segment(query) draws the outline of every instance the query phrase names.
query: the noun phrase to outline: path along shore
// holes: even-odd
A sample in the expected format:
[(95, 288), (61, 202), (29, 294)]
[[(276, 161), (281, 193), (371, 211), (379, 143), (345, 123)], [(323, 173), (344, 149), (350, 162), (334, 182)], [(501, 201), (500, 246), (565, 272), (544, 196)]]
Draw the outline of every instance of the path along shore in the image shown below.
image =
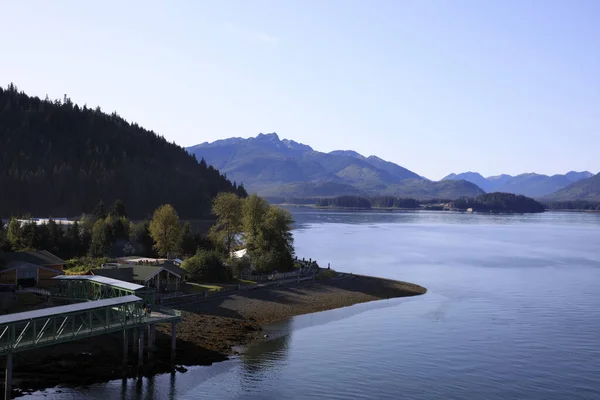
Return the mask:
[[(206, 365), (225, 360), (233, 353), (232, 347), (246, 344), (261, 335), (261, 326), (297, 315), (333, 309), (376, 300), (418, 295), (426, 293), (426, 289), (416, 284), (366, 276), (343, 274), (337, 278), (303, 282), (244, 291), (237, 291), (229, 295), (194, 301), (175, 307), (183, 311), (183, 321), (178, 325), (176, 364), (185, 366)], [(122, 367), (122, 333), (112, 335), (105, 335), (16, 354), (14, 361), (13, 386), (19, 393), (62, 385), (67, 386), (78, 386), (138, 375), (136, 360), (131, 350), (128, 366)], [(151, 360), (146, 361), (142, 374), (146, 376), (172, 371), (170, 360), (170, 326), (159, 326), (157, 327), (156, 348)]]

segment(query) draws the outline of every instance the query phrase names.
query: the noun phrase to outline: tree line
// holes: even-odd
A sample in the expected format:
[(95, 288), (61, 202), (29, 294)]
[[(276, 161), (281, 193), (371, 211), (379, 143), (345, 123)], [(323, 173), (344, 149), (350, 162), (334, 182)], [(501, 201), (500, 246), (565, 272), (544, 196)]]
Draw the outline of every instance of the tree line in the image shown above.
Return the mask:
[[(108, 209), (101, 200), (90, 213), (84, 215), (77, 221), (64, 227), (53, 220), (38, 225), (34, 220), (19, 220), (12, 217), (6, 226), (0, 223), (0, 251), (24, 251), (47, 250), (67, 261), (67, 267), (82, 272), (98, 267), (112, 258), (131, 255), (147, 257), (185, 258), (183, 266), (189, 272), (192, 280), (227, 281), (242, 269), (252, 264), (257, 272), (288, 271), (295, 267), (292, 228), (293, 221), (290, 212), (268, 204), (266, 200), (256, 195), (245, 198), (229, 192), (222, 192), (215, 197), (211, 210), (217, 219), (206, 235), (193, 231), (190, 222), (182, 223), (175, 208), (169, 204), (159, 206), (154, 212), (151, 219), (135, 223), (129, 219), (124, 203), (118, 200)], [(247, 256), (241, 259), (232, 258), (232, 252), (242, 248), (247, 248)]]
[[(174, 208), (169, 205), (159, 207), (151, 221), (130, 222), (123, 202), (117, 200), (110, 209), (106, 208), (103, 201), (99, 202), (89, 214), (85, 214), (78, 220), (64, 227), (51, 219), (47, 223), (39, 224), (32, 220), (11, 218), (6, 225), (0, 223), (0, 251), (25, 251), (46, 250), (66, 260), (77, 259), (80, 264), (91, 263), (93, 259), (98, 259), (131, 255), (150, 257), (171, 255), (178, 256), (195, 253), (198, 248), (209, 249), (213, 247), (208, 236), (193, 231), (191, 224), (187, 221), (182, 225)], [(177, 228), (170, 232), (172, 240), (167, 243), (162, 241), (157, 223), (165, 209), (170, 210), (176, 217)]]
[(415, 209), (420, 208), (421, 203), (417, 199), (388, 196), (377, 196), (373, 197), (353, 196), (341, 196), (333, 198), (328, 198), (316, 199), (315, 206), (320, 207), (343, 208), (369, 209), (374, 208), (392, 208)]
[(504, 193), (497, 192), (481, 195), (475, 198), (463, 198), (455, 200), (451, 204), (454, 209), (463, 210), (471, 209), (474, 211), (488, 212), (486, 211), (501, 212), (530, 213), (545, 212), (545, 206), (533, 199), (522, 195), (517, 195), (510, 193)]
[(56, 216), (68, 217), (77, 216), (91, 209), (102, 199), (110, 204), (119, 199), (127, 204), (132, 218), (148, 218), (160, 204), (172, 204), (184, 218), (204, 218), (210, 214), (212, 200), (219, 192), (231, 192), (243, 197), (248, 196), (243, 186), (229, 180), (215, 168), (187, 153), (185, 149), (152, 132), (122, 118), (117, 113), (107, 114), (98, 107), (94, 109), (74, 104), (66, 95), (63, 100), (42, 99), (28, 96), (12, 84), (6, 89), (0, 88), (0, 136), (3, 140), (0, 155), (0, 186), (3, 194), (0, 198), (0, 213), (3, 217), (30, 214), (41, 217)]
[(600, 211), (600, 202), (594, 201), (587, 201), (581, 200), (579, 201), (576, 200), (572, 201), (560, 201), (546, 202), (545, 204), (548, 209), (555, 210), (577, 210), (596, 211)]

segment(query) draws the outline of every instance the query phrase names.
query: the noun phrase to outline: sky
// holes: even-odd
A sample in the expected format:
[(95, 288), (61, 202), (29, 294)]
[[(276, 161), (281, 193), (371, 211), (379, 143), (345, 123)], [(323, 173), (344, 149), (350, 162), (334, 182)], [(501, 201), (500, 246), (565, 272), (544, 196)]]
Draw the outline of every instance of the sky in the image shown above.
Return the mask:
[(552, 174), (576, 170), (600, 171), (600, 2), (595, 0), (420, 0), (410, 1), (396, 0), (174, 1), (90, 1), (0, 0), (0, 87), (12, 83), (31, 96), (62, 98), (66, 94), (76, 103), (112, 112), (154, 131), (184, 147), (231, 137), (249, 137), (272, 132), (322, 151), (348, 149), (389, 160), (434, 180), (453, 172), (477, 171), (486, 176), (532, 172)]

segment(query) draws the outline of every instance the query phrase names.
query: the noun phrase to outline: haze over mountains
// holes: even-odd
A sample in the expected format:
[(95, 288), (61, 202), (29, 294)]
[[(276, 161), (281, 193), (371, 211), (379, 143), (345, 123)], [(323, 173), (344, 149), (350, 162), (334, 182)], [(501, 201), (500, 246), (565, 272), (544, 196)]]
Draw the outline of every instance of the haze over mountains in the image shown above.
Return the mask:
[(248, 190), (264, 196), (279, 197), (323, 197), (345, 195), (389, 195), (422, 199), (439, 198), (455, 199), (464, 196), (476, 196), (486, 192), (506, 192), (541, 198), (553, 199), (552, 194), (558, 191), (561, 200), (571, 200), (581, 195), (591, 200), (597, 195), (600, 199), (600, 189), (596, 195), (594, 183), (587, 182), (595, 176), (588, 171), (578, 172), (572, 171), (566, 174), (550, 176), (532, 173), (514, 176), (504, 175), (485, 177), (475, 172), (467, 172), (460, 174), (451, 174), (438, 182), (429, 180), (401, 166), (372, 155), (367, 157), (352, 150), (338, 150), (327, 153), (316, 151), (310, 146), (286, 139), (280, 139), (276, 133), (258, 135), (253, 138), (229, 138), (186, 148), (199, 159), (203, 158), (234, 181), (243, 182)]
[(555, 192), (566, 187), (575, 182), (592, 177), (592, 173), (588, 171), (578, 172), (572, 171), (562, 175), (554, 175), (550, 176), (541, 174), (531, 173), (526, 173), (514, 176), (504, 174), (496, 176), (484, 177), (480, 174), (476, 172), (467, 172), (459, 174), (451, 174), (443, 178), (443, 180), (465, 180), (475, 184), (487, 192), (505, 192), (509, 193), (522, 194), (529, 197), (543, 197)]

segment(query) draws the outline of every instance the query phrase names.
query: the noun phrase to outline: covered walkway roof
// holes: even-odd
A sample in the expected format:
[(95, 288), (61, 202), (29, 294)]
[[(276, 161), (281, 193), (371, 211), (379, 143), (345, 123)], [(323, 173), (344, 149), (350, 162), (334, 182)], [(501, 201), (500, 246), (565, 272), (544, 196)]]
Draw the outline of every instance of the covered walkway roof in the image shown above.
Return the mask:
[(18, 313), (8, 314), (0, 316), (0, 325), (3, 325), (18, 322), (27, 321), (35, 319), (67, 314), (75, 312), (78, 312), (104, 308), (108, 306), (116, 306), (129, 303), (133, 303), (138, 301), (142, 301), (142, 299), (134, 295), (104, 299), (91, 302), (86, 302), (48, 308)]
[(141, 289), (146, 289), (146, 287), (141, 285), (122, 281), (102, 276), (92, 275), (61, 275), (53, 278), (59, 280), (85, 280), (118, 288), (130, 291), (135, 291)]

